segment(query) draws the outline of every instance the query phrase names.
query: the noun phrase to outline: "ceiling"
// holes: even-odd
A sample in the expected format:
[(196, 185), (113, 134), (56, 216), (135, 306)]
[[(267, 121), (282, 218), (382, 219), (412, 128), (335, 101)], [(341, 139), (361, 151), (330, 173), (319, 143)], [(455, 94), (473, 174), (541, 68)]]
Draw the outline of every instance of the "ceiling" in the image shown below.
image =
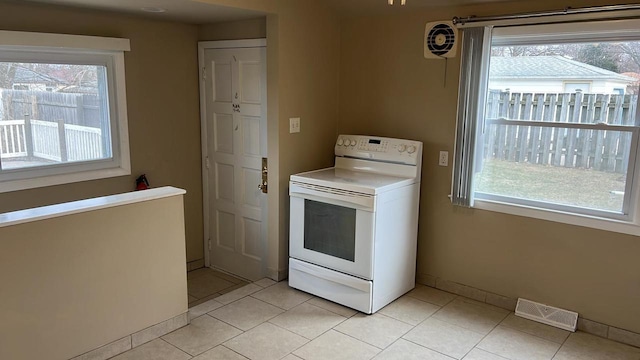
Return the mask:
[(396, 13), (409, 12), (413, 10), (435, 7), (450, 6), (455, 6), (505, 1), (509, 0), (406, 0), (406, 5), (400, 6), (400, 0), (394, 0), (394, 6), (388, 5), (387, 0), (321, 0), (327, 2), (341, 14), (348, 16), (371, 14), (389, 13), (394, 12)]
[[(15, 2), (26, 3), (24, 2), (74, 7), (104, 11), (109, 11), (123, 13), (161, 20), (174, 21), (197, 24), (201, 24), (257, 18), (265, 15), (260, 12), (204, 3), (192, 0), (14, 0), (11, 2)], [(144, 12), (142, 8), (161, 8), (167, 11), (163, 13)]]
[[(240, 9), (218, 5), (209, 4), (195, 0), (8, 0), (15, 2), (26, 2), (75, 7), (106, 11), (111, 11), (164, 20), (198, 24), (212, 23), (257, 18), (265, 15), (260, 12)], [(400, 0), (395, 0), (396, 4), (392, 6), (387, 5), (387, 0), (321, 0), (327, 3), (343, 16), (348, 16), (394, 12), (399, 13), (428, 7), (447, 6), (503, 1), (505, 0), (407, 0), (405, 7), (399, 4)], [(166, 9), (165, 13), (152, 13), (141, 11), (146, 7), (150, 7)]]

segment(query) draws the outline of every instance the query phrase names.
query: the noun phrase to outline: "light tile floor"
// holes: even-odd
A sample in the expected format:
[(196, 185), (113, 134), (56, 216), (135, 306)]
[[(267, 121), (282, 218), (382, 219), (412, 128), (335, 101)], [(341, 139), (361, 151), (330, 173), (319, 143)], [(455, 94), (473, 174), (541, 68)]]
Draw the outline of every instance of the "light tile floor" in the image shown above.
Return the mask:
[[(365, 315), (345, 307), (288, 287), (286, 282), (275, 283), (266, 279), (240, 287), (190, 308), (191, 324), (116, 357), (115, 360), (172, 360), (257, 359), (314, 360), (335, 359), (356, 360), (360, 359), (491, 360), (627, 360), (640, 360), (640, 349), (621, 344), (581, 332), (572, 333), (520, 318), (506, 310), (421, 285), (373, 315)], [(204, 294), (191, 283), (190, 293)]]
[(209, 268), (201, 268), (187, 273), (188, 297), (189, 307), (192, 307), (244, 286), (249, 283), (237, 278)]

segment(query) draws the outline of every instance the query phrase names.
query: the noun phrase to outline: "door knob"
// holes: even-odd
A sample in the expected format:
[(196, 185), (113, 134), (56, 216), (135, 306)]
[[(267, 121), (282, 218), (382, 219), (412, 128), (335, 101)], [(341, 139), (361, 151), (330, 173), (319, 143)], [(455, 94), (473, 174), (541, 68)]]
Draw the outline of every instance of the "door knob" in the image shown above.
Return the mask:
[(268, 189), (267, 183), (265, 182), (262, 183), (258, 185), (258, 189), (262, 191), (262, 193), (267, 193)]

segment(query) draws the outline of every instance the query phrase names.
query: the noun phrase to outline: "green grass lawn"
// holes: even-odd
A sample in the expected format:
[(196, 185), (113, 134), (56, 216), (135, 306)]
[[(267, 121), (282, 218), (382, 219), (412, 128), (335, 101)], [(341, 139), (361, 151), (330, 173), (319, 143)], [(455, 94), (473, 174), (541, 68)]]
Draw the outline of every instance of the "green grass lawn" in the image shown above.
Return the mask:
[(625, 187), (626, 174), (613, 173), (584, 169), (559, 167), (547, 165), (539, 165), (488, 159), (484, 161), (482, 171), (476, 179), (476, 191), (505, 196), (563, 204), (618, 212), (622, 211), (623, 194), (614, 192), (623, 192)]

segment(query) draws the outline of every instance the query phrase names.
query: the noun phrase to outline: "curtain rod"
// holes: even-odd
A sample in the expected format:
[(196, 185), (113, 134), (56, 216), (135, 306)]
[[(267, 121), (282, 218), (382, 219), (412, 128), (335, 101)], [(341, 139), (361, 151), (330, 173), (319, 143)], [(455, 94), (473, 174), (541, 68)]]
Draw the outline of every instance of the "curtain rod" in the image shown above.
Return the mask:
[[(554, 17), (559, 16), (572, 15), (576, 16), (585, 15), (593, 15), (591, 16), (585, 16), (583, 19), (594, 18), (594, 15), (604, 13), (615, 13), (615, 17), (637, 17), (638, 13), (631, 14), (624, 16), (618, 12), (633, 10), (640, 10), (640, 4), (630, 4), (628, 5), (615, 5), (592, 7), (575, 8), (567, 7), (561, 10), (513, 14), (497, 16), (482, 16), (478, 17), (474, 16), (458, 17), (457, 16), (452, 19), (453, 24), (460, 27), (467, 25), (482, 23), (497, 22), (516, 23), (515, 20), (523, 20), (523, 23), (533, 23), (536, 18)], [(597, 17), (603, 17), (601, 15)]]

